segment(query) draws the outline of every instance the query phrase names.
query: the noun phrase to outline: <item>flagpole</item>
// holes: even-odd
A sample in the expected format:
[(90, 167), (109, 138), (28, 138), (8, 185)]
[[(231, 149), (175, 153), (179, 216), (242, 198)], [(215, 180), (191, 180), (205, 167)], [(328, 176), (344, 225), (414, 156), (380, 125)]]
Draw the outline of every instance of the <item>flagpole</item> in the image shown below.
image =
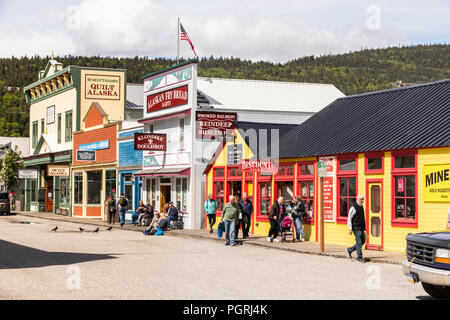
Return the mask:
[(178, 16), (177, 36), (177, 57), (176, 64), (178, 64), (179, 58), (179, 43), (180, 35), (179, 37), (180, 31), (180, 20)]

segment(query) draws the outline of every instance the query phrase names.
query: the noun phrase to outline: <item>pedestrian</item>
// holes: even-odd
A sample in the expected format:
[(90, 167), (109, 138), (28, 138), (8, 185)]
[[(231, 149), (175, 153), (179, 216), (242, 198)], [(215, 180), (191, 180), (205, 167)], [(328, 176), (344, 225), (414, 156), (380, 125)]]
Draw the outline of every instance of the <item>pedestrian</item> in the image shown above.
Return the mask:
[(364, 195), (358, 195), (356, 203), (353, 204), (349, 210), (347, 223), (349, 230), (350, 235), (353, 233), (355, 237), (356, 243), (355, 245), (351, 247), (346, 249), (349, 257), (352, 258), (352, 254), (356, 249), (357, 253), (357, 261), (364, 262), (362, 254), (362, 247), (366, 240), (365, 233), (366, 227), (365, 222), (365, 218), (363, 205), (364, 201)]
[(213, 227), (216, 221), (216, 217), (217, 203), (215, 199), (213, 199), (213, 194), (209, 192), (208, 196), (208, 200), (205, 201), (204, 206), (204, 210), (207, 216), (209, 225), (210, 227), (210, 233), (214, 232), (213, 231)]
[(125, 196), (123, 192), (122, 194), (121, 192), (120, 197), (117, 201), (117, 205), (119, 214), (120, 225), (122, 228), (125, 223), (125, 215), (128, 208), (128, 200)]
[(291, 214), (294, 220), (295, 229), (296, 233), (296, 239), (293, 240), (296, 241), (301, 241), (301, 242), (305, 241), (305, 236), (304, 231), (302, 226), (303, 222), (303, 221), (306, 217), (306, 208), (305, 204), (303, 200), (300, 196), (296, 195), (293, 199), (293, 201), (291, 205)]
[(279, 229), (279, 220), (281, 217), (282, 212), (283, 208), (283, 197), (279, 197), (277, 201), (274, 202), (270, 209), (269, 216), (270, 227), (267, 240), (271, 242), (279, 242), (277, 238)]
[(10, 195), (10, 206), (11, 210), (15, 210), (15, 200), (16, 196), (14, 192), (11, 192)]
[(243, 232), (243, 238), (248, 238), (249, 236), (249, 231), (251, 224), (251, 217), (253, 213), (253, 206), (252, 202), (248, 199), (248, 197), (247, 193), (243, 193), (243, 196), (241, 201), (240, 199), (240, 204), (242, 209), (243, 217), (243, 224), (242, 228)]
[(112, 195), (108, 201), (107, 203), (108, 217), (108, 224), (115, 224), (116, 207), (116, 203), (114, 197), (114, 195)]
[(238, 219), (239, 211), (239, 205), (235, 201), (234, 196), (230, 195), (229, 198), (229, 202), (223, 207), (222, 214), (220, 222), (224, 222), (225, 230), (226, 245), (236, 246), (235, 237), (235, 230), (236, 220)]
[(243, 226), (243, 210), (240, 202), (240, 198), (239, 195), (235, 195), (234, 197), (234, 201), (238, 204), (239, 208), (239, 210), (238, 217), (236, 221), (235, 232), (235, 239), (238, 239), (239, 231), (242, 225), (242, 229), (244, 229)]
[[(143, 200), (141, 200), (140, 199), (138, 209), (137, 207), (136, 212), (138, 215), (138, 219), (137, 223), (134, 224), (137, 225), (141, 226), (142, 224), (142, 220), (147, 214), (147, 206), (145, 205), (144, 204)], [(135, 221), (134, 219), (133, 217), (133, 221)]]
[(167, 217), (168, 229), (170, 229), (170, 222), (172, 221), (176, 221), (178, 218), (178, 210), (174, 205), (172, 201), (169, 201), (168, 205), (169, 205), (167, 212)]

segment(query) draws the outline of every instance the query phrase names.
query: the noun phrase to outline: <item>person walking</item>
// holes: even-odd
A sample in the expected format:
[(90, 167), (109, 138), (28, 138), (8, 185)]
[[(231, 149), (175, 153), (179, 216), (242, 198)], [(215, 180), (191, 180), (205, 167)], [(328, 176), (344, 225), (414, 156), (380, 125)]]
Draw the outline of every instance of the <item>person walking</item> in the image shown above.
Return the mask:
[(279, 242), (277, 238), (279, 229), (279, 220), (281, 216), (283, 203), (283, 197), (279, 197), (277, 201), (273, 203), (273, 204), (270, 209), (269, 216), (270, 227), (267, 240), (271, 242)]
[(223, 208), (220, 222), (224, 222), (225, 229), (225, 233), (226, 245), (236, 246), (235, 237), (235, 232), (236, 220), (238, 219), (239, 211), (239, 205), (235, 201), (234, 196), (230, 195), (229, 197), (229, 201)]
[(305, 241), (305, 236), (304, 231), (302, 225), (303, 221), (306, 217), (306, 209), (305, 204), (303, 200), (299, 195), (295, 196), (291, 205), (291, 214), (294, 220), (295, 229), (296, 233), (296, 237), (295, 241), (301, 241), (301, 242)]
[(248, 238), (249, 236), (249, 231), (251, 224), (251, 218), (253, 211), (253, 205), (251, 201), (249, 201), (247, 193), (244, 193), (242, 199), (241, 201), (240, 199), (240, 206), (242, 210), (243, 216), (242, 224), (243, 222), (242, 228), (243, 234), (243, 238)]
[(235, 234), (235, 239), (238, 239), (239, 231), (242, 225), (242, 229), (244, 229), (243, 222), (243, 210), (240, 202), (240, 198), (239, 195), (235, 195), (234, 198), (235, 203), (237, 203), (239, 207), (239, 211), (237, 221), (236, 219)]
[(204, 206), (204, 210), (207, 216), (209, 225), (210, 227), (210, 233), (214, 232), (213, 231), (213, 227), (216, 221), (216, 219), (217, 203), (215, 199), (213, 199), (213, 194), (209, 192), (208, 196), (208, 200), (205, 201)]
[(128, 200), (125, 196), (124, 193), (121, 193), (120, 197), (117, 201), (117, 205), (119, 214), (120, 225), (122, 228), (125, 223), (125, 215), (128, 208)]
[(15, 204), (16, 194), (13, 192), (11, 192), (9, 197), (10, 199), (10, 206), (11, 210), (15, 210)]
[(352, 205), (352, 206), (349, 210), (347, 223), (349, 230), (350, 235), (353, 233), (355, 237), (356, 243), (355, 245), (351, 247), (346, 249), (349, 257), (352, 258), (352, 254), (356, 249), (357, 253), (357, 261), (364, 262), (362, 254), (362, 247), (366, 241), (365, 234), (366, 227), (365, 220), (364, 210), (363, 206), (364, 200), (364, 195), (358, 195), (356, 203)]
[(108, 201), (107, 203), (108, 217), (108, 224), (115, 224), (116, 208), (116, 202), (114, 198), (114, 195), (112, 195)]
[(169, 201), (168, 205), (169, 205), (167, 212), (167, 217), (168, 227), (170, 230), (170, 222), (172, 221), (176, 221), (178, 218), (178, 210), (174, 205), (172, 201)]

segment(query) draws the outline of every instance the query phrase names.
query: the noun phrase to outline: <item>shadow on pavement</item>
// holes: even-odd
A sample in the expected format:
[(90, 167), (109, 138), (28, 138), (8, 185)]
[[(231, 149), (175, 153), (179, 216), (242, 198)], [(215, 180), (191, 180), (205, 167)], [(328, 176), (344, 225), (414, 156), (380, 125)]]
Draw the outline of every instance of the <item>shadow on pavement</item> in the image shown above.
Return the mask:
[(80, 253), (58, 252), (49, 252), (29, 247), (6, 241), (0, 239), (0, 269), (38, 268), (39, 267), (62, 265), (68, 265), (85, 262), (92, 261), (110, 259), (114, 259), (117, 257), (107, 254), (92, 254)]

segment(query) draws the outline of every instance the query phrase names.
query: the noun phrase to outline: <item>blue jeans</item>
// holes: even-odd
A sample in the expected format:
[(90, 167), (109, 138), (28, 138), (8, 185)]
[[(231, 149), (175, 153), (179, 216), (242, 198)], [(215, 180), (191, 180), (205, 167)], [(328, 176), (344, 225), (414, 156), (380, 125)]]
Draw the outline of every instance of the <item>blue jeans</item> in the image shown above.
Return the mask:
[(294, 220), (295, 226), (296, 235), (296, 239), (299, 240), (301, 235), (301, 239), (304, 240), (305, 240), (305, 236), (304, 231), (302, 227), (302, 220), (300, 218), (296, 217)]
[(224, 221), (225, 231), (226, 244), (230, 244), (231, 243), (232, 245), (235, 244), (235, 231), (236, 221), (234, 220), (230, 221)]
[(364, 235), (364, 231), (353, 231), (355, 237), (356, 243), (355, 245), (350, 248), (347, 249), (348, 252), (351, 253), (355, 251), (356, 249), (357, 253), (357, 257), (358, 259), (362, 259), (362, 247), (364, 244), (366, 240)]
[(119, 207), (119, 216), (120, 224), (125, 224), (125, 215), (127, 210), (128, 209)]
[(177, 217), (173, 216), (169, 216), (167, 217), (168, 227), (170, 227), (170, 222), (172, 221), (176, 221), (177, 219)]

